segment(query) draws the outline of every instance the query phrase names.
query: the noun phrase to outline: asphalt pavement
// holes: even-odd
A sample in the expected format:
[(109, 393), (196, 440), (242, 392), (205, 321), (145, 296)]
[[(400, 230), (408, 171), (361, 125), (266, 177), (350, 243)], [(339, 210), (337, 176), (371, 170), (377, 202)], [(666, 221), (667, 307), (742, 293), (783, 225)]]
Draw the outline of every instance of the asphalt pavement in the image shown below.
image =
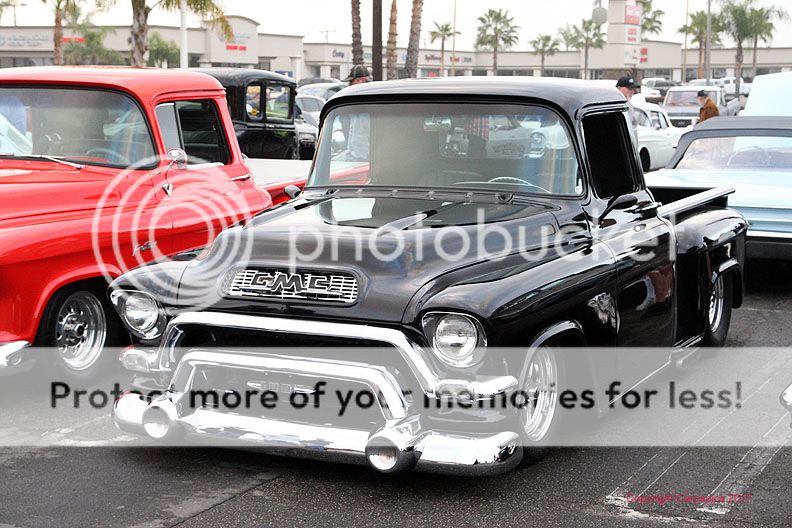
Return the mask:
[[(738, 447), (565, 448), (552, 450), (544, 461), (495, 477), (476, 479), (417, 474), (389, 478), (362, 467), (313, 462), (263, 455), (257, 452), (207, 448), (169, 449), (110, 447), (84, 439), (100, 434), (115, 435), (114, 447), (127, 439), (111, 427), (105, 412), (84, 410), (52, 414), (43, 447), (0, 448), (0, 527), (104, 527), (149, 528), (172, 527), (430, 525), (435, 527), (484, 526), (665, 526), (672, 523), (684, 526), (792, 526), (792, 493), (788, 490), (792, 468), (792, 449), (774, 444)], [(728, 345), (734, 347), (785, 347), (792, 344), (792, 263), (749, 263), (747, 299), (743, 308), (734, 312)], [(26, 381), (22, 379), (0, 380), (0, 445), (31, 432), (26, 423), (38, 418), (15, 396)], [(698, 368), (708, 369), (718, 362), (734, 362), (749, 371), (767, 367), (764, 355), (745, 355), (735, 348), (725, 357), (699, 359)], [(779, 420), (765, 432), (769, 437), (789, 434), (789, 420), (779, 412)], [(703, 503), (696, 497), (731, 496), (730, 503)], [(609, 420), (623, 427), (625, 418), (617, 415)]]

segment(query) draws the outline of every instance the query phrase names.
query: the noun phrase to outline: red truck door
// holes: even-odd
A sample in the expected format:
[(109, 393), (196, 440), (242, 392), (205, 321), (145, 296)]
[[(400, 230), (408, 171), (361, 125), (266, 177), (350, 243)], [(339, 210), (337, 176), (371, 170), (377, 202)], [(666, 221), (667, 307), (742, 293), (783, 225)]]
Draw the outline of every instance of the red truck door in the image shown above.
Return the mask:
[(234, 159), (235, 155), (224, 126), (216, 99), (185, 99), (163, 103), (157, 106), (156, 113), (166, 150), (178, 149), (186, 153), (186, 163), (175, 162), (164, 172), (161, 184), (163, 193), (162, 204), (169, 212), (173, 225), (171, 237), (173, 253), (208, 245), (223, 229), (255, 214), (266, 206), (265, 194), (257, 188), (247, 167), (239, 160)]

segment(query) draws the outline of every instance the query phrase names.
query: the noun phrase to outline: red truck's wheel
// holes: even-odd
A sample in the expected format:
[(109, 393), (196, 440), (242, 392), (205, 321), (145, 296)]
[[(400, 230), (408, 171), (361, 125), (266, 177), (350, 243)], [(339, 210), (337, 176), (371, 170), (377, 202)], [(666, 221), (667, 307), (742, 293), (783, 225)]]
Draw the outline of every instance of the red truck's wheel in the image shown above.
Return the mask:
[(62, 289), (53, 296), (44, 313), (37, 341), (38, 346), (47, 347), (53, 350), (55, 367), (62, 373), (74, 378), (91, 378), (106, 370), (113, 362), (112, 354), (103, 353), (106, 345), (117, 345), (120, 329), (120, 325), (115, 314), (101, 295), (99, 289), (75, 286)]
[(711, 347), (719, 347), (725, 344), (731, 318), (733, 294), (732, 285), (732, 278), (730, 274), (723, 274), (718, 276), (712, 285), (710, 291), (709, 301), (707, 305), (707, 325), (704, 338), (704, 345)]

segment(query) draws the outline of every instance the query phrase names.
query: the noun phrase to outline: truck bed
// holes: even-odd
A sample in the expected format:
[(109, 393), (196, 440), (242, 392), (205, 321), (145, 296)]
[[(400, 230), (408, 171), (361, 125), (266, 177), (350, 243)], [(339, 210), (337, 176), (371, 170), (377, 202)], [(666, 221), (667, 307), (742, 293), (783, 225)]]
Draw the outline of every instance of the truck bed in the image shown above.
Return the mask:
[(663, 205), (658, 210), (658, 215), (673, 220), (685, 216), (705, 206), (724, 208), (728, 206), (728, 196), (736, 191), (729, 187), (710, 188), (678, 187), (658, 187), (650, 186), (649, 188), (655, 199)]
[(273, 205), (286, 201), (288, 197), (283, 192), (286, 187), (292, 185), (303, 187), (310, 171), (312, 161), (292, 160), (254, 159), (250, 158), (244, 161), (250, 170), (256, 185), (268, 191), (272, 197)]

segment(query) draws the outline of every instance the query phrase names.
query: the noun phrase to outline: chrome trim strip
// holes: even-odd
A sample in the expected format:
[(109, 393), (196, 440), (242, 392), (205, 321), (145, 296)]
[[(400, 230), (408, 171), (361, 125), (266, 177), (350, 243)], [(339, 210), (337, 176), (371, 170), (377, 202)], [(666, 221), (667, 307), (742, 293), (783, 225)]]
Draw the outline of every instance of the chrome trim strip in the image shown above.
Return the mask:
[(748, 229), (747, 236), (750, 238), (769, 238), (786, 239), (792, 242), (792, 233), (785, 233), (769, 231), (764, 231), (752, 230)]
[(724, 187), (720, 187), (707, 190), (669, 204), (661, 206), (658, 210), (658, 215), (662, 217), (668, 217), (694, 208), (705, 204), (712, 201), (729, 195), (735, 192), (735, 188)]
[(8, 368), (17, 366), (22, 363), (23, 359), (21, 352), (26, 348), (30, 347), (31, 343), (24, 341), (15, 341), (0, 345), (0, 368)]

